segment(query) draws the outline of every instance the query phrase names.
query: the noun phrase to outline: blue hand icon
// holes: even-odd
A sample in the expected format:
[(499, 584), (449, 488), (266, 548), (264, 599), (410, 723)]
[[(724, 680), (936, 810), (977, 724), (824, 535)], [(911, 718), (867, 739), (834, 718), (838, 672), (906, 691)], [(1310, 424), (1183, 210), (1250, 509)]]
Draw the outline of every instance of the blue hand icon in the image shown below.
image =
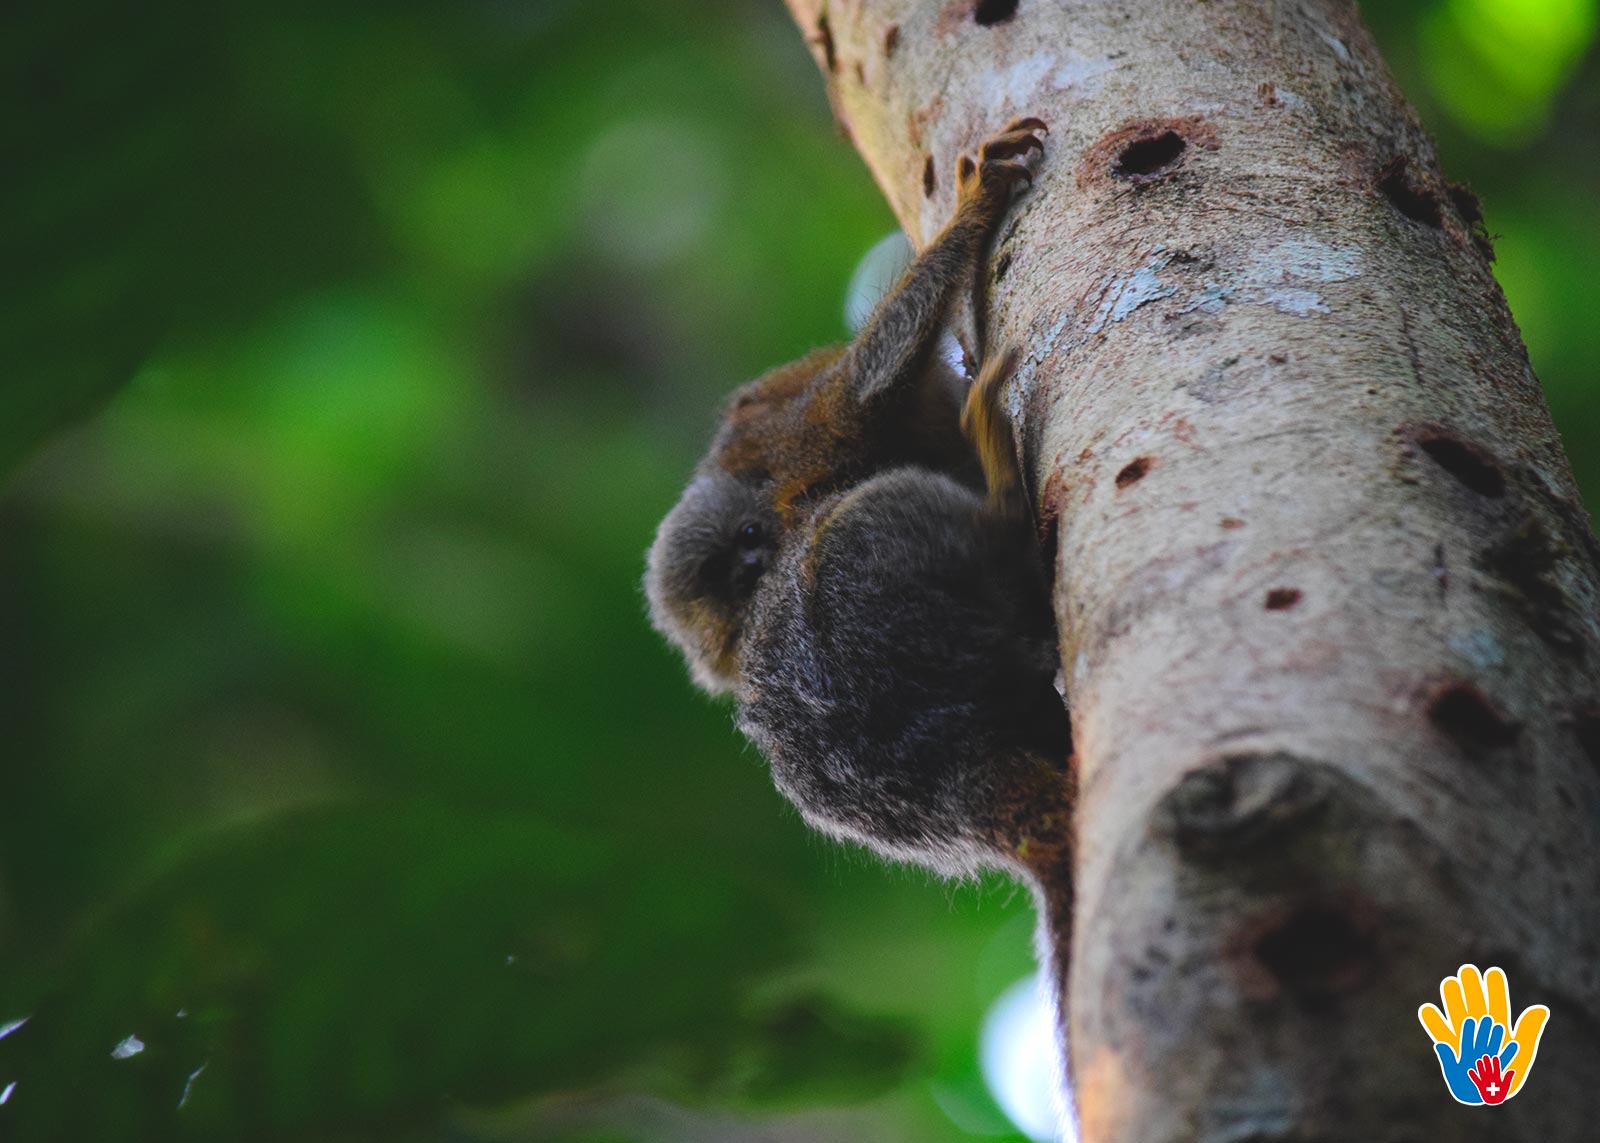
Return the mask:
[(1448, 1043), (1436, 1043), (1435, 1047), (1445, 1079), (1453, 1096), (1462, 1104), (1479, 1105), (1484, 1101), (1468, 1075), (1473, 1066), (1481, 1056), (1498, 1056), (1505, 1032), (1504, 1026), (1485, 1015), (1480, 1018), (1468, 1018), (1463, 1025), (1459, 1056)]

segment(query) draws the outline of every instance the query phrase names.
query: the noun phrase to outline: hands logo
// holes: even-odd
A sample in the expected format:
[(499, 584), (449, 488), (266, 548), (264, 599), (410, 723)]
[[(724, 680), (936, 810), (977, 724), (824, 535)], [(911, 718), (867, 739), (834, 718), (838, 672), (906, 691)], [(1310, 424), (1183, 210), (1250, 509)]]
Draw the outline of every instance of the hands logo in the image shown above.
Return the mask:
[(1509, 991), (1505, 972), (1496, 966), (1481, 974), (1476, 966), (1468, 964), (1441, 981), (1440, 992), (1444, 1010), (1429, 1002), (1419, 1006), (1418, 1017), (1433, 1042), (1450, 1095), (1463, 1105), (1499, 1105), (1518, 1093), (1531, 1071), (1550, 1010), (1542, 1004), (1525, 1009), (1513, 1024), (1510, 1018)]

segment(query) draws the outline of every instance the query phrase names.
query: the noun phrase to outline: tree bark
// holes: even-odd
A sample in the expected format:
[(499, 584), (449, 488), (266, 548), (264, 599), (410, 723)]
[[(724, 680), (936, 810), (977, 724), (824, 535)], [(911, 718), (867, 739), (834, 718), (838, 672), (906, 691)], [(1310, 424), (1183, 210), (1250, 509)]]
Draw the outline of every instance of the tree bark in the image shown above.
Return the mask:
[[(980, 323), (989, 343), (1023, 350), (1010, 396), (1042, 534), (1055, 560), (1054, 593), (1079, 773), (1074, 854), (1037, 862), (1047, 959), (1058, 989), (1082, 1139), (1090, 1141), (1582, 1139), (1600, 1122), (1600, 635), (1596, 620), (1596, 544), (1516, 327), (1493, 276), (1476, 199), (1441, 175), (1433, 145), (1396, 88), (1353, 4), (1342, 0), (1021, 0), (787, 0), (823, 71), (833, 108), (915, 243), (933, 235), (952, 210), (955, 160), (1014, 115), (1040, 115), (1052, 127), (1042, 167), (992, 250)], [(1538, 1064), (1518, 1098), (1496, 1108), (1455, 1104), (1415, 1012), (1464, 961), (1506, 968), (1514, 1002), (1552, 1008)]]

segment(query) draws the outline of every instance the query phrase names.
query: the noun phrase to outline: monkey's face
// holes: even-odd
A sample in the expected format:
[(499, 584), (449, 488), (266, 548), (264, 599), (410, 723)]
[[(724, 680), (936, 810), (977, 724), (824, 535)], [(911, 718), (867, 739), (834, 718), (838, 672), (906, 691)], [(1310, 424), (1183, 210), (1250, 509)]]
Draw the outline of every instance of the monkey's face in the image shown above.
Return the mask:
[(716, 470), (697, 476), (662, 523), (648, 556), (645, 584), (653, 625), (683, 650), (697, 684), (712, 694), (731, 691), (737, 674), (739, 642), (756, 588), (775, 555), (779, 530), (761, 488)]

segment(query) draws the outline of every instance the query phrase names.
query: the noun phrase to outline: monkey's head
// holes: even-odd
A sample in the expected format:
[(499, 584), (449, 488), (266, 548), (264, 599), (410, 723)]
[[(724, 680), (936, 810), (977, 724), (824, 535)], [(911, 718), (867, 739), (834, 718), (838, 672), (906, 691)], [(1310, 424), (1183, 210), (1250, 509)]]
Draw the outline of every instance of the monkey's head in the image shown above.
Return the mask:
[(775, 557), (779, 529), (762, 489), (715, 468), (698, 474), (660, 526), (648, 556), (645, 584), (653, 625), (683, 650), (696, 683), (711, 694), (725, 693), (733, 688), (737, 674), (739, 644), (758, 582)]

